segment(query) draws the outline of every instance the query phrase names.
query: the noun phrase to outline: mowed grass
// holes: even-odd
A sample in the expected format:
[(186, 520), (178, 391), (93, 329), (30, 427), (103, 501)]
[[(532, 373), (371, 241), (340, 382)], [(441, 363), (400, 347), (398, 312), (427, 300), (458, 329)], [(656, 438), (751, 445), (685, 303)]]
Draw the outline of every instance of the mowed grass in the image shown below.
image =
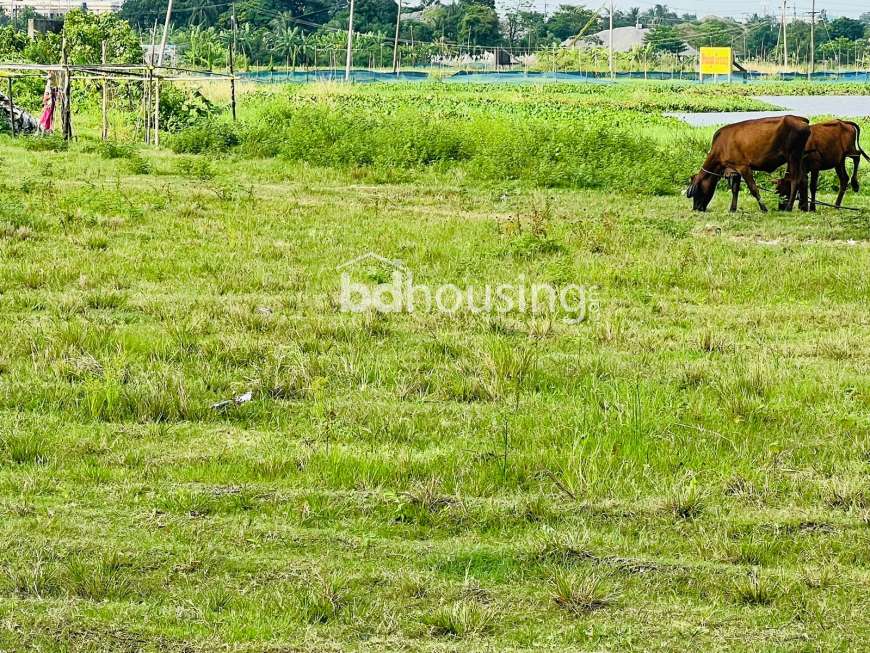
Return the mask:
[[(64, 152), (30, 151), (6, 138), (0, 156), (14, 174), (3, 181), (0, 220), (0, 650), (707, 650), (861, 649), (870, 635), (870, 365), (868, 308), (870, 256), (867, 194), (846, 196), (865, 213), (762, 214), (747, 196), (738, 214), (728, 214), (722, 190), (710, 214), (693, 215), (685, 197), (501, 186), (422, 169), (412, 183), (374, 184), (366, 168), (335, 170), (282, 161), (182, 156), (142, 149), (136, 157), (107, 158), (81, 142)], [(368, 251), (404, 261), (419, 283), (466, 286), (528, 280), (593, 288), (598, 308), (581, 324), (566, 324), (560, 314), (345, 314), (338, 309), (339, 264)], [(218, 410), (211, 405), (248, 392), (253, 400)], [(383, 281), (387, 272), (365, 266), (362, 280)]]

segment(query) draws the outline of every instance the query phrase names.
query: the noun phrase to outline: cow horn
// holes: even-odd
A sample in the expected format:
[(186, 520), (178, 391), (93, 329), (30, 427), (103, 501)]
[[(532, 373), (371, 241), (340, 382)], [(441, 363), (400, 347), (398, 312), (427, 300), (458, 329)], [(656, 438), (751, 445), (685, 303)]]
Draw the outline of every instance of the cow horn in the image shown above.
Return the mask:
[(696, 184), (692, 183), (688, 188), (686, 192), (686, 196), (691, 199), (694, 195), (696, 190)]

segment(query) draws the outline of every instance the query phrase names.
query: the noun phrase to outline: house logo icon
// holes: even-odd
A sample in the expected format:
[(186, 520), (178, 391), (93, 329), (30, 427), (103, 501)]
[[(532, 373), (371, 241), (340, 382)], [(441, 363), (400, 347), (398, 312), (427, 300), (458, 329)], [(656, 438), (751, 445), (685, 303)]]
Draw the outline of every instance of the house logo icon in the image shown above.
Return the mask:
[(336, 267), (337, 271), (342, 272), (357, 267), (368, 264), (380, 264), (385, 267), (403, 271), (408, 271), (408, 269), (401, 261), (390, 259), (374, 252), (369, 251), (362, 254), (342, 263)]

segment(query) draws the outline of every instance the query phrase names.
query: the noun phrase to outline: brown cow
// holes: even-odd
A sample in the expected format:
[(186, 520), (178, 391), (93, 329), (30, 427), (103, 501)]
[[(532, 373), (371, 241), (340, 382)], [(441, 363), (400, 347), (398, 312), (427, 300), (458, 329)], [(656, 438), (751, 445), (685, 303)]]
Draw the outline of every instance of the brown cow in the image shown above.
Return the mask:
[[(804, 172), (810, 174), (809, 193), (809, 210), (816, 211), (816, 198), (820, 171), (834, 169), (839, 179), (839, 192), (834, 206), (840, 207), (850, 181), (846, 166), (846, 158), (852, 158), (854, 164), (851, 185), (855, 192), (859, 192), (858, 171), (861, 156), (870, 159), (860, 146), (860, 127), (854, 122), (838, 120), (833, 120), (811, 125), (811, 135), (805, 147)], [(777, 192), (783, 198), (780, 202), (781, 209), (788, 195), (791, 185), (790, 179), (786, 177), (776, 181)], [(801, 199), (801, 208), (806, 210), (807, 179), (805, 175), (801, 181), (799, 192)]]
[(782, 165), (787, 164), (792, 181), (787, 207), (791, 211), (798, 191), (799, 181), (803, 176), (802, 159), (805, 145), (810, 136), (809, 121), (801, 117), (789, 115), (781, 117), (763, 118), (735, 123), (721, 128), (714, 134), (711, 149), (701, 169), (693, 178), (686, 194), (693, 199), (693, 210), (705, 211), (713, 197), (720, 178), (729, 178), (732, 192), (731, 212), (736, 210), (741, 178), (745, 180), (748, 188), (757, 201), (762, 211), (767, 211), (752, 174), (753, 170), (772, 172)]

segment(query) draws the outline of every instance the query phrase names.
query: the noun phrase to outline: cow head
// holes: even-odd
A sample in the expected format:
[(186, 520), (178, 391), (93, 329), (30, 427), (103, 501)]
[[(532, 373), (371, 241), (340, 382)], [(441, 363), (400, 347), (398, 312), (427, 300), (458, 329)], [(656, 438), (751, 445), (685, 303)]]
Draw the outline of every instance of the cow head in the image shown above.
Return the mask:
[(789, 177), (784, 177), (779, 179), (775, 180), (774, 184), (775, 190), (780, 199), (779, 202), (779, 210), (784, 210), (787, 208), (788, 200), (791, 190), (791, 181)]
[(712, 199), (716, 189), (720, 177), (710, 173), (703, 169), (691, 179), (686, 193), (687, 197), (693, 199), (693, 210), (700, 211), (706, 211), (707, 207)]

